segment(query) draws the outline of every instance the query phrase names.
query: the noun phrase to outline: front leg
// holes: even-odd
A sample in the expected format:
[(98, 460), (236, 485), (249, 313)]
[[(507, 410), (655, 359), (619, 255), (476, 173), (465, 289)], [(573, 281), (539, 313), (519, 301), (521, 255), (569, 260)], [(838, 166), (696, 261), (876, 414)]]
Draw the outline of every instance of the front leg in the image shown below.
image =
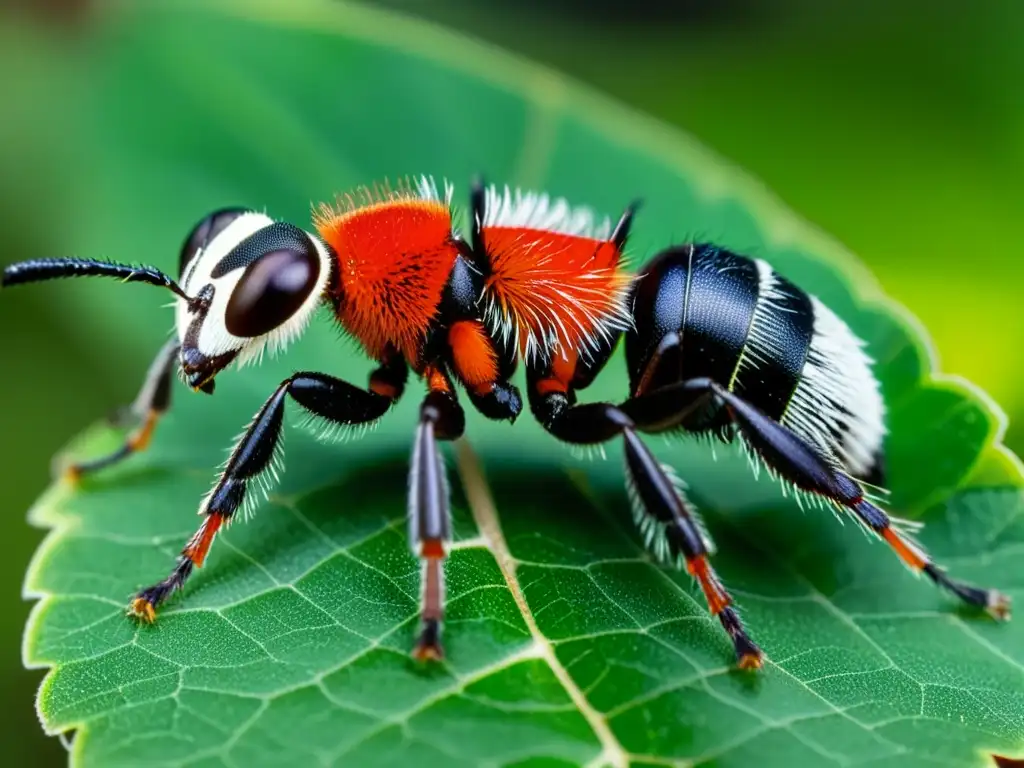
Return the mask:
[(272, 466), (278, 450), (283, 421), (285, 400), (288, 395), (310, 413), (333, 424), (350, 425), (371, 422), (381, 417), (393, 403), (395, 399), (362, 389), (342, 380), (321, 373), (296, 373), (281, 383), (260, 409), (235, 447), (224, 470), (210, 494), (203, 501), (199, 511), (204, 520), (179, 555), (176, 564), (167, 578), (138, 592), (129, 609), (131, 614), (147, 622), (155, 620), (157, 607), (182, 586), (196, 567), (201, 567), (219, 528), (230, 523), (238, 508), (245, 503), (251, 482), (264, 476)]
[(68, 465), (62, 472), (69, 481), (76, 482), (86, 475), (111, 466), (148, 447), (158, 422), (170, 406), (174, 366), (180, 346), (179, 342), (175, 339), (166, 343), (159, 351), (150, 366), (138, 395), (129, 410), (131, 416), (140, 422), (138, 427), (126, 437), (122, 445), (108, 455)]
[(444, 583), (443, 566), (448, 554), (451, 537), (449, 490), (445, 469), (437, 444), (437, 440), (456, 440), (463, 434), (465, 423), (464, 413), (456, 398), (449, 378), (440, 368), (429, 368), (426, 373), (429, 391), (422, 404), (413, 448), (408, 487), (409, 537), (415, 554), (422, 561), (421, 630), (412, 656), (421, 661), (442, 659), (441, 629), (444, 612)]

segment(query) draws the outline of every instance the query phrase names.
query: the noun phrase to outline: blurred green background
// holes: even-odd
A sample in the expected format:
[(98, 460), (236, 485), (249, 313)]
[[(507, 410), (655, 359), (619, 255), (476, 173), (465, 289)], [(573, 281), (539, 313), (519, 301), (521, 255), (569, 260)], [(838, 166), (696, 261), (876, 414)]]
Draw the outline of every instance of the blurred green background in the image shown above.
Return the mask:
[[(384, 0), (378, 3), (454, 27), (555, 67), (693, 134), (720, 154), (758, 176), (796, 211), (842, 241), (869, 265), (891, 294), (918, 316), (933, 336), (943, 370), (965, 376), (984, 387), (1012, 418), (1006, 442), (1019, 452), (1024, 446), (1024, 394), (1019, 393), (1021, 315), (1017, 310), (1018, 287), (1024, 272), (1018, 251), (1024, 206), (1024, 4), (1012, 0), (973, 2), (906, 0), (820, 3), (812, 0), (690, 2), (547, 0)], [(24, 512), (47, 483), (51, 455), (92, 420), (133, 397), (139, 380), (118, 375), (117, 370), (143, 371), (147, 361), (118, 355), (117, 339), (99, 339), (88, 349), (76, 332), (79, 320), (60, 309), (66, 285), (5, 293), (0, 302), (0, 333), (4, 354), (0, 390), (6, 557), (0, 567), (0, 670), (5, 714), (0, 735), (12, 764), (61, 764), (65, 759), (58, 741), (42, 737), (30, 705), (41, 674), (20, 668), (20, 635), (29, 607), (20, 597), (21, 577), (41, 534), (24, 524)], [(66, 136), (76, 127), (60, 119), (60, 105), (79, 96), (64, 77), (90, 22), (90, 3), (79, 0), (28, 1), (0, 11), (0, 223), (3, 233), (1, 263), (59, 252), (73, 190), (88, 189), (88, 179), (69, 179), (63, 171)], [(172, 254), (94, 254), (172, 266)], [(103, 365), (117, 355), (117, 368)]]

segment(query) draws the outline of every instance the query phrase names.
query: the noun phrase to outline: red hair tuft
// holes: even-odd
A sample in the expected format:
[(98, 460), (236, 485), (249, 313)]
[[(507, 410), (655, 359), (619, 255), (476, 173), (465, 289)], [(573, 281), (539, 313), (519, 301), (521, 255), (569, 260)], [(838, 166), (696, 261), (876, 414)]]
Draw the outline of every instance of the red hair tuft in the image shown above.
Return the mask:
[(389, 342), (399, 349), (410, 363), (415, 365), (425, 335), (436, 313), (442, 292), (458, 253), (452, 237), (452, 220), (447, 200), (440, 200), (431, 181), (425, 180), (414, 190), (406, 183), (393, 190), (389, 187), (361, 188), (356, 195), (343, 195), (334, 206), (322, 205), (314, 216), (314, 224), (320, 235), (337, 256), (338, 279), (334, 295), (339, 320), (374, 359), (381, 359)]
[(630, 314), (625, 302), (634, 277), (624, 270), (620, 248), (610, 238), (610, 221), (596, 222), (588, 208), (571, 208), (564, 199), (551, 200), (545, 195), (505, 191), (503, 196), (492, 188), (488, 191), (486, 212), (482, 233), (491, 272), (485, 283), (489, 323), (500, 335), (515, 337), (521, 356), (557, 351), (562, 358), (577, 352), (583, 356), (614, 336), (614, 332), (630, 327)]

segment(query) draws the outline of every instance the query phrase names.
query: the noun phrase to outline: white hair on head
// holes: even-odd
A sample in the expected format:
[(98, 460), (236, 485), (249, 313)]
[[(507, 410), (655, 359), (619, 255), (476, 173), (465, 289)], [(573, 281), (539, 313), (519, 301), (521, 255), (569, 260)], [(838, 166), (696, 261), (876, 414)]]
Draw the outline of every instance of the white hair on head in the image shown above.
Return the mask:
[[(213, 295), (194, 341), (200, 353), (210, 358), (234, 352), (238, 367), (259, 362), (267, 349), (273, 354), (285, 348), (305, 330), (322, 298), (333, 267), (332, 255), (318, 237), (305, 232), (319, 256), (320, 268), (315, 285), (301, 305), (279, 326), (262, 335), (254, 337), (238, 337), (229, 332), (226, 321), (227, 306), (245, 270), (244, 264), (216, 277), (213, 273), (222, 260), (249, 238), (276, 224), (275, 220), (262, 213), (248, 212), (238, 216), (193, 257), (183, 272), (183, 289), (193, 298), (209, 285), (213, 287)], [(176, 326), (178, 338), (186, 340), (196, 315), (186, 300), (178, 300), (176, 307)]]

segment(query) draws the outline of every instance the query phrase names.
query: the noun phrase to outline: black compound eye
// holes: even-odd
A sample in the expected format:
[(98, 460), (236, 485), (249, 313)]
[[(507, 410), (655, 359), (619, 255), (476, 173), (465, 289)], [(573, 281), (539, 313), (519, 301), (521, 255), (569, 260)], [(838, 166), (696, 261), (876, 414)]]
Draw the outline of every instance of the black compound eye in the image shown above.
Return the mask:
[(237, 218), (250, 210), (239, 206), (220, 209), (211, 213), (201, 220), (192, 230), (183, 244), (180, 255), (179, 276), (184, 279), (185, 268), (199, 250), (203, 248)]
[(308, 238), (304, 238), (308, 245), (304, 247), (289, 246), (269, 251), (247, 265), (228, 302), (225, 317), (226, 328), (233, 336), (251, 338), (266, 334), (283, 324), (300, 308), (310, 295), (317, 282), (321, 267), (318, 253)]

